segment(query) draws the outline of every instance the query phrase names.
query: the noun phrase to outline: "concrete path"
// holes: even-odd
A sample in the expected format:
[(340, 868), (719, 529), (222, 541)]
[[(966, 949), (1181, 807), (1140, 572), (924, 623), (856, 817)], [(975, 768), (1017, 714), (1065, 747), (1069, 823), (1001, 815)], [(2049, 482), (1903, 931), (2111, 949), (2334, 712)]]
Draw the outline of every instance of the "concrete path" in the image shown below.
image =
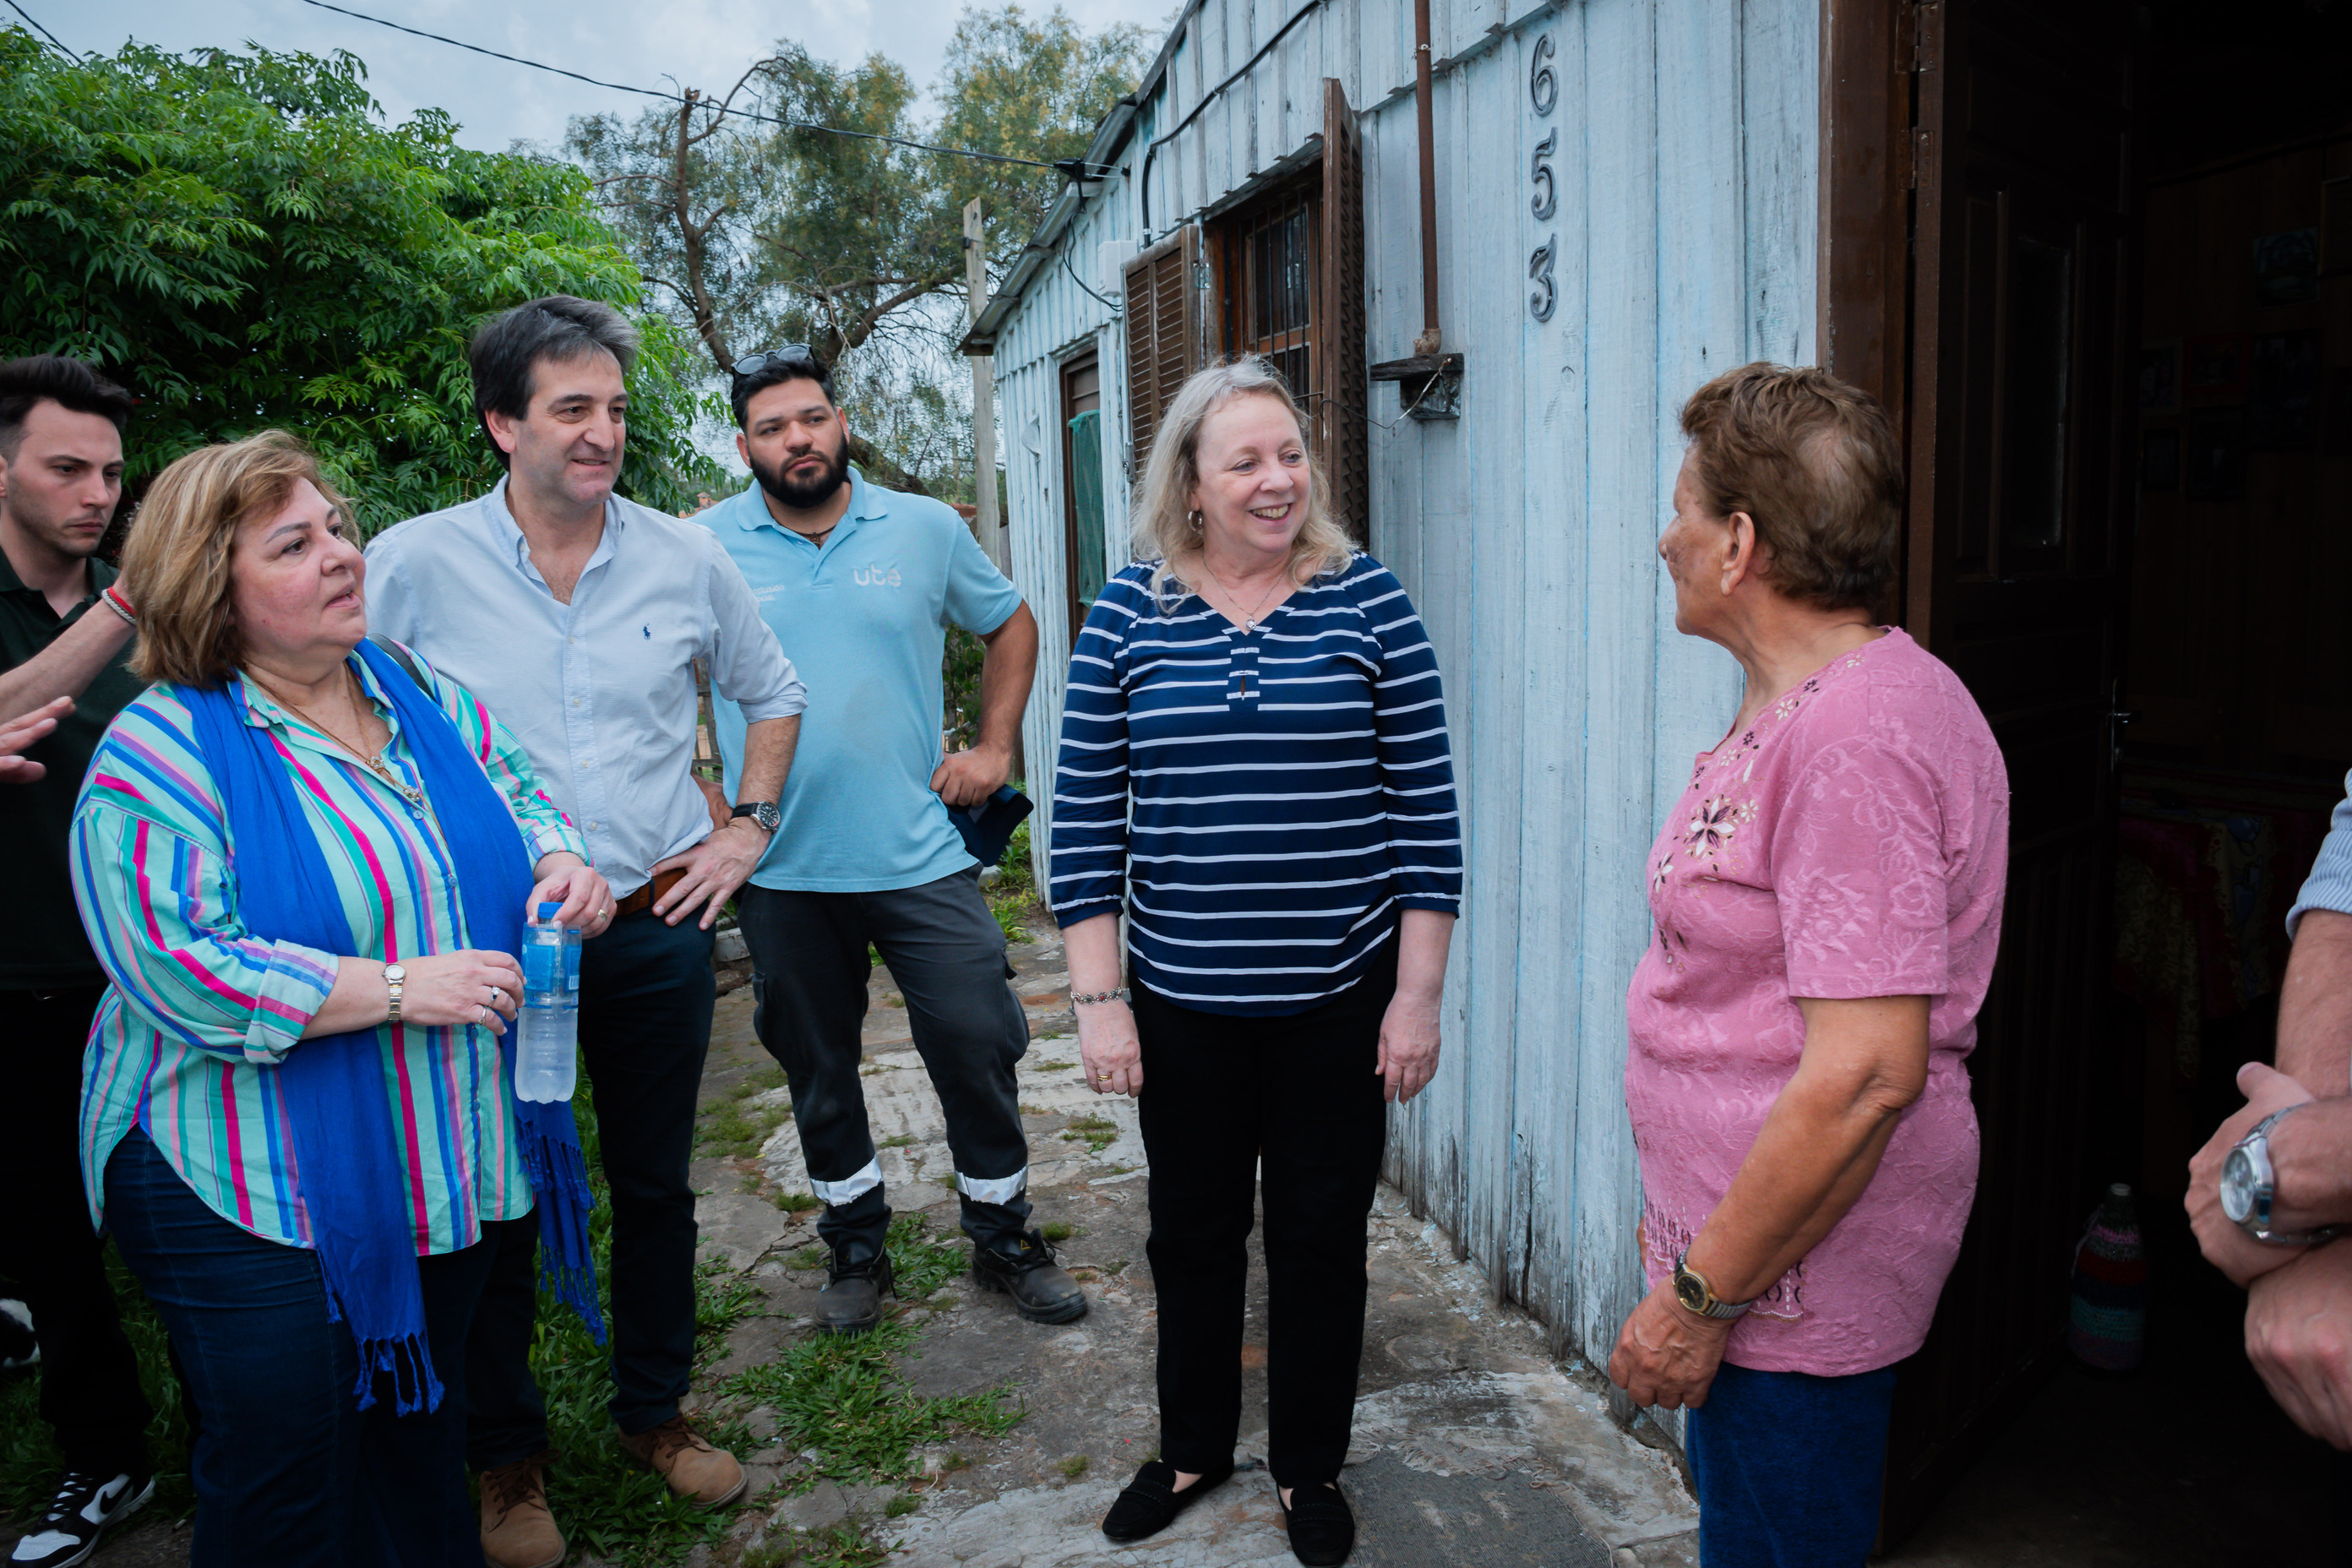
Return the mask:
[[(1149, 1543), (1114, 1551), (1097, 1527), (1113, 1497), (1158, 1442), (1151, 1363), (1155, 1297), (1145, 1250), (1143, 1156), (1131, 1101), (1095, 1097), (1082, 1082), (1059, 942), (1050, 935), (1013, 950), (1034, 1041), (1019, 1071), (1038, 1221), (1075, 1226), (1062, 1251), (1095, 1303), (1086, 1320), (1052, 1329), (1021, 1321), (1003, 1300), (959, 1279), (944, 1310), (932, 1311), (909, 1375), (922, 1393), (951, 1395), (1012, 1384), (1029, 1414), (1007, 1436), (957, 1444), (970, 1466), (923, 1483), (915, 1513), (885, 1521), (888, 1492), (850, 1499), (829, 1488), (775, 1505), (740, 1535), (748, 1547), (785, 1547), (793, 1531), (853, 1518), (905, 1565), (1035, 1568), (1083, 1563), (1235, 1568), (1293, 1563), (1270, 1478), (1255, 1465)], [(1696, 1512), (1672, 1460), (1618, 1432), (1595, 1391), (1553, 1365), (1531, 1321), (1495, 1307), (1484, 1276), (1453, 1261), (1449, 1243), (1383, 1188), (1373, 1218), (1370, 1310), (1355, 1444), (1343, 1482), (1360, 1514), (1359, 1563), (1370, 1565), (1695, 1563)], [(723, 1372), (759, 1353), (759, 1341), (800, 1333), (822, 1275), (792, 1268), (786, 1259), (814, 1238), (811, 1216), (780, 1214), (767, 1194), (807, 1190), (796, 1135), (785, 1121), (761, 1148), (754, 1192), (732, 1171), (698, 1172), (706, 1249), (760, 1283), (775, 1316), (746, 1324)], [(935, 1234), (953, 1233), (957, 1210), (940, 1113), (886, 973), (876, 973), (864, 1084), (894, 1208), (928, 1213)], [(1243, 1452), (1257, 1462), (1265, 1451), (1264, 1259), (1255, 1256), (1246, 1337)], [(723, 999), (713, 1047), (711, 1093), (724, 1093), (736, 1062), (764, 1064), (749, 1035), (748, 994)], [(782, 1108), (782, 1089), (749, 1100)]]

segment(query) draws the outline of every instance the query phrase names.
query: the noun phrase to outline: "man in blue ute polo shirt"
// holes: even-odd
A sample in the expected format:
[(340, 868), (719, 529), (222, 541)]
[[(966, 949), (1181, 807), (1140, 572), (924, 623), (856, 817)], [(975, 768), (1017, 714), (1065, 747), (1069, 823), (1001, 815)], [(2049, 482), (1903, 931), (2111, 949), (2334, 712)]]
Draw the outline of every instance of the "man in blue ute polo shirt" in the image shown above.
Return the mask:
[[(890, 1216), (858, 1077), (872, 944), (905, 997), (912, 1036), (942, 1102), (975, 1277), (1032, 1321), (1058, 1324), (1084, 1315), (1087, 1300), (1029, 1219), (1026, 1141), (1017, 1104), (1014, 1068), (1029, 1044), (1024, 1013), (1008, 985), (1004, 937), (978, 889), (978, 868), (948, 813), (982, 803), (1005, 783), (1039, 648), (1035, 619), (948, 505), (880, 489), (848, 467), (846, 424), (834, 401), (830, 371), (800, 344), (738, 361), (730, 391), (740, 453), (757, 484), (699, 515), (751, 582), (765, 619), (808, 684), (810, 707), (795, 765), (782, 795), (780, 828), (736, 902), (754, 970), (755, 1030), (789, 1078), (794, 1116), (832, 1257), (816, 1321), (830, 1332), (859, 1332), (879, 1321), (881, 1292), (893, 1285), (884, 1238)], [(978, 737), (971, 749), (940, 759), (944, 626), (953, 621), (985, 642)], [(725, 700), (714, 702), (730, 788), (741, 763), (742, 717)]]

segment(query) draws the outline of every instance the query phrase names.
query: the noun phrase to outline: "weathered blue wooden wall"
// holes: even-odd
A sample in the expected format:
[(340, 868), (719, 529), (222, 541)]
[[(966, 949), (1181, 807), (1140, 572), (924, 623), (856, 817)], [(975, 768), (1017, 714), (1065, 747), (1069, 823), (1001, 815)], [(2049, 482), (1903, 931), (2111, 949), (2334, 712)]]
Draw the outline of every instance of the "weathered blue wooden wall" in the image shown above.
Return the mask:
[[(1712, 374), (1758, 357), (1804, 363), (1814, 355), (1819, 0), (1591, 0), (1561, 5), (1434, 0), (1440, 274), (1444, 346), (1467, 357), (1459, 421), (1402, 420), (1392, 384), (1373, 392), (1371, 546), (1412, 592), (1440, 650), (1464, 805), (1469, 892), (1449, 974), (1446, 1063), (1429, 1092), (1393, 1118), (1389, 1175), (1515, 1299), (1552, 1327), (1555, 1351), (1601, 1359), (1642, 1287), (1633, 1239), (1639, 1191), (1622, 1091), (1624, 985), (1647, 937), (1644, 855), (1698, 750), (1715, 741), (1737, 704), (1738, 674), (1722, 653), (1677, 635), (1654, 549), (1681, 454), (1679, 403)], [(1218, 206), (1319, 132), (1322, 79), (1340, 79), (1363, 127), (1370, 361), (1405, 356), (1422, 321), (1410, 0), (1327, 0), (1152, 162), (1154, 227)], [(1063, 596), (1057, 357), (1088, 344), (1101, 351), (1111, 561), (1124, 560), (1125, 365), (1113, 317), (1056, 266), (1033, 281), (997, 342), (1017, 577), (1045, 626), (1043, 668), (1025, 736), (1039, 784), (1055, 747), (1067, 653)], [(1114, 180), (1058, 244), (1091, 286), (1098, 241), (1139, 237), (1142, 148), (1256, 52), (1307, 0), (1202, 0), (1184, 14)], [(1548, 222), (1532, 216), (1530, 156), (1552, 132), (1559, 209)], [(1557, 236), (1550, 320), (1530, 316), (1529, 253)], [(1528, 84), (1547, 38), (1558, 103), (1538, 115)]]

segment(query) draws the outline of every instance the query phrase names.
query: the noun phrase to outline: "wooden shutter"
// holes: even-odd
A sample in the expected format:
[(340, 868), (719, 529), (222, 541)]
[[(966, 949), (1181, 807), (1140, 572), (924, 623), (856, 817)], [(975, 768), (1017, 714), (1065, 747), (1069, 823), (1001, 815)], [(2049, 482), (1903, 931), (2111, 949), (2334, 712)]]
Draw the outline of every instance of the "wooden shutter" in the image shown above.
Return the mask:
[(1334, 510), (1358, 544), (1369, 543), (1368, 378), (1367, 371), (1361, 138), (1358, 123), (1338, 79), (1325, 79), (1318, 296), (1317, 302), (1318, 335), (1324, 363), (1316, 368), (1321, 394), (1314, 413), (1318, 442), (1332, 489)]
[(1130, 479), (1139, 483), (1161, 416), (1185, 381), (1201, 365), (1202, 309), (1194, 277), (1201, 255), (1198, 226), (1187, 225), (1139, 256), (1124, 270), (1124, 321), (1127, 340)]

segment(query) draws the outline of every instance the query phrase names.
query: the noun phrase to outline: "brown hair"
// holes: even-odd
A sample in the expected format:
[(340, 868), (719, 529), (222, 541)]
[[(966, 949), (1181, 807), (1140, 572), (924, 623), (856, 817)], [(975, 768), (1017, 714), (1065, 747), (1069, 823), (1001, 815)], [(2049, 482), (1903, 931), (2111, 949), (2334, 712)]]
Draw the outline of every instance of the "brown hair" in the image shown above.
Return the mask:
[(205, 447), (175, 460), (152, 482), (139, 510), (122, 557), (123, 590), (138, 610), (140, 630), (131, 669), (142, 679), (208, 688), (223, 683), (243, 661), (244, 643), (235, 617), (229, 563), (236, 528), (247, 520), (273, 515), (285, 506), (299, 483), (307, 479), (346, 519), (351, 506), (329, 485), (310, 448), (289, 432), (270, 430), (232, 444)]
[(1717, 519), (1745, 511), (1753, 521), (1766, 578), (1780, 594), (1823, 609), (1872, 608), (1893, 579), (1904, 491), (1902, 461), (1891, 422), (1878, 400), (1817, 368), (1780, 366), (1759, 361), (1721, 374), (1694, 393), (1682, 410), (1681, 427), (1690, 440), (1690, 470), (1706, 510)]

